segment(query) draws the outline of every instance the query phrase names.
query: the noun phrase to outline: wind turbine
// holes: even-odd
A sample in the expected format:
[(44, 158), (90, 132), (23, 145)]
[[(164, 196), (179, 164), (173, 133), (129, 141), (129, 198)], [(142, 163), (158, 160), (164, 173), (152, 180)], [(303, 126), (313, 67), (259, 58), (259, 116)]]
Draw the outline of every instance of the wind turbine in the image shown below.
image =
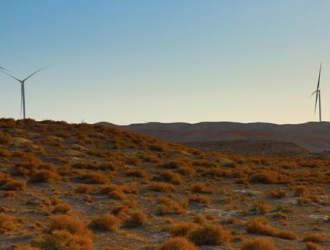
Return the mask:
[(3, 73), (4, 73), (21, 83), (21, 108), (20, 115), (22, 112), (22, 108), (23, 110), (23, 119), (26, 119), (26, 115), (25, 102), (25, 81), (26, 81), (31, 77), (47, 67), (45, 67), (36, 71), (23, 80), (21, 80), (13, 76), (8, 73), (3, 71)]
[(317, 104), (319, 104), (319, 122), (322, 122), (321, 101), (321, 91), (319, 87), (320, 87), (320, 82), (321, 74), (322, 64), (320, 64), (319, 74), (317, 86), (316, 92), (315, 90), (312, 94), (312, 97), (315, 93), (316, 94), (315, 107), (315, 111), (314, 111), (316, 114)]

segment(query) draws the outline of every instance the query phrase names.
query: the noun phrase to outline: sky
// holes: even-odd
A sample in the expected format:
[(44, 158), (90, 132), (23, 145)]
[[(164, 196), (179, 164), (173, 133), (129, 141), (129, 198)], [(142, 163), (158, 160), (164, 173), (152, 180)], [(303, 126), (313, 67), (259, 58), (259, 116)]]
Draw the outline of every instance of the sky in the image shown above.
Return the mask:
[[(76, 123), (85, 122), (92, 123), (105, 121), (121, 125), (148, 122), (186, 122), (195, 123), (205, 121), (261, 122), (285, 124), (290, 123), (302, 123), (319, 119), (314, 113), (315, 98), (310, 95), (316, 89), (319, 65), (322, 60), (323, 66), (321, 82), (323, 119), (330, 121), (330, 0), (279, 0), (273, 1), (255, 0), (98, 0), (0, 0), (0, 66), (8, 69), (16, 78), (24, 78), (43, 66), (50, 66), (28, 80), (25, 87), (27, 117), (37, 120), (52, 119)], [(0, 72), (0, 117), (20, 118), (20, 84)]]

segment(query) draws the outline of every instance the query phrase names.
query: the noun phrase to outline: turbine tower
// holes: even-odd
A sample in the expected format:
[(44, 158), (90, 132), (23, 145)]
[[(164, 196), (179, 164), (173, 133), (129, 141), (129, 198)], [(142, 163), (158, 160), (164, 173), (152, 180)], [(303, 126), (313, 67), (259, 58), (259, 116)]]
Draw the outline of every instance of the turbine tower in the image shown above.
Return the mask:
[(2, 72), (4, 73), (21, 83), (21, 108), (20, 115), (22, 112), (22, 108), (23, 110), (23, 119), (26, 119), (26, 115), (25, 100), (25, 81), (26, 81), (31, 77), (47, 67), (45, 67), (36, 71), (23, 80), (21, 80), (13, 76), (6, 72)]
[(321, 74), (322, 64), (320, 64), (319, 74), (317, 86), (316, 92), (315, 90), (312, 94), (312, 97), (315, 93), (316, 97), (315, 104), (315, 108), (314, 112), (316, 113), (317, 105), (318, 103), (319, 107), (319, 122), (322, 122), (322, 118), (321, 101), (321, 97), (320, 82)]

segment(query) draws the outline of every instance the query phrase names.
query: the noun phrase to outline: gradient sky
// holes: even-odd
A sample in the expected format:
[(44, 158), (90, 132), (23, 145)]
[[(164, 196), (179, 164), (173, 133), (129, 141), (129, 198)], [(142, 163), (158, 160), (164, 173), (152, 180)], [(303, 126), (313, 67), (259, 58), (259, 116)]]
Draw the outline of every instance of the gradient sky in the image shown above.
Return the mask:
[[(324, 119), (330, 121), (330, 0), (279, 0), (273, 1), (255, 0), (64, 0), (0, 0), (0, 65), (9, 69), (17, 78), (23, 78), (43, 66), (51, 66), (26, 82), (27, 116), (36, 120), (49, 119), (73, 122), (90, 122), (106, 121), (118, 124), (125, 124), (154, 121), (167, 122), (233, 121), (245, 122), (301, 123), (318, 119), (314, 114), (314, 99), (310, 96), (316, 87), (319, 62), (323, 61), (323, 74), (321, 83)], [(1, 73), (0, 78), (0, 116), (19, 118), (20, 102), (20, 84)]]

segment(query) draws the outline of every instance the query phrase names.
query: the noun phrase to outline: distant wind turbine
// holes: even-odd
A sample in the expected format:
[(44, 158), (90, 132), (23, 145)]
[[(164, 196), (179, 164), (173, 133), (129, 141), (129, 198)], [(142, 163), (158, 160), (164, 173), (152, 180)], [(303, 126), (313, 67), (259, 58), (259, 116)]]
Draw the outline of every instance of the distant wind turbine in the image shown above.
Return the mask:
[(20, 115), (22, 112), (22, 108), (23, 110), (23, 119), (26, 119), (26, 115), (25, 100), (25, 81), (26, 81), (31, 77), (47, 67), (45, 67), (36, 71), (23, 80), (21, 80), (15, 77), (4, 71), (2, 72), (4, 73), (21, 83), (21, 108)]
[(319, 74), (317, 86), (316, 92), (315, 90), (312, 94), (312, 97), (315, 93), (316, 97), (315, 104), (315, 109), (314, 111), (316, 114), (317, 104), (319, 104), (319, 122), (322, 122), (322, 118), (321, 101), (321, 97), (320, 82), (321, 74), (322, 64), (320, 64)]

